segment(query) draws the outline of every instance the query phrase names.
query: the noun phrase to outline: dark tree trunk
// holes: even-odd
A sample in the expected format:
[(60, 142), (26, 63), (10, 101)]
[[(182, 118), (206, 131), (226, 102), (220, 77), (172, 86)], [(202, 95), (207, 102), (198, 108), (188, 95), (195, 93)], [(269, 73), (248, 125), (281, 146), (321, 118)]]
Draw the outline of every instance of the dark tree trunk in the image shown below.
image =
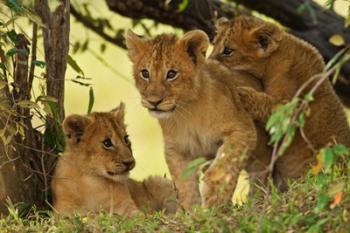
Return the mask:
[(41, 18), (46, 27), (43, 30), (44, 39), (45, 59), (47, 65), (46, 69), (47, 89), (47, 95), (54, 97), (58, 100), (58, 109), (60, 118), (64, 118), (64, 83), (69, 47), (70, 16), (69, 18), (70, 8), (69, 0), (62, 0), (63, 3), (57, 7), (53, 13), (50, 12), (49, 6), (47, 0), (35, 0), (35, 6), (36, 10)]
[[(31, 88), (29, 82), (28, 76), (29, 66), (29, 43), (23, 34), (18, 34), (15, 47), (22, 52), (16, 54), (14, 60), (14, 80), (12, 93), (8, 90), (1, 90), (1, 99), (7, 110), (0, 112), (0, 127), (4, 137), (10, 140), (1, 140), (0, 145), (0, 212), (3, 213), (7, 212), (6, 205), (8, 201), (13, 203), (22, 202), (32, 204), (40, 205), (40, 194), (38, 191), (40, 183), (40, 179), (36, 174), (32, 174), (32, 164), (35, 159), (35, 154), (31, 149), (36, 147), (39, 143), (37, 135), (31, 124), (31, 118), (29, 108), (22, 108), (19, 103), (30, 100), (30, 92)], [(11, 132), (19, 126), (21, 124), (25, 137), (18, 132), (16, 135)]]

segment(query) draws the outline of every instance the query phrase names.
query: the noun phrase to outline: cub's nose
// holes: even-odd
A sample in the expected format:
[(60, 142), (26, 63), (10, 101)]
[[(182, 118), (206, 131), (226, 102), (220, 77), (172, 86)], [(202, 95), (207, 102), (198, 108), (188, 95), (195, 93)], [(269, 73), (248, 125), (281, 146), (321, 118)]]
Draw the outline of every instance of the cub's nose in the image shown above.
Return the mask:
[(158, 99), (160, 100), (148, 100), (149, 103), (155, 108), (164, 100), (162, 99)]
[(123, 160), (122, 162), (124, 166), (125, 166), (127, 171), (128, 171), (132, 170), (135, 166), (135, 160), (133, 159), (131, 160)]

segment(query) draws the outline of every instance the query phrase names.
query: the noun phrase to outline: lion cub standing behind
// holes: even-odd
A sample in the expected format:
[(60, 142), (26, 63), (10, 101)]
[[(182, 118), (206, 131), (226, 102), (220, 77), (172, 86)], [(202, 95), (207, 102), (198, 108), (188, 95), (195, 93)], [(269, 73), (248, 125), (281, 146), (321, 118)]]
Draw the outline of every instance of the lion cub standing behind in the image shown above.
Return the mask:
[(70, 216), (74, 213), (84, 214), (95, 213), (101, 210), (122, 215), (131, 216), (141, 212), (140, 209), (146, 209), (148, 212), (165, 209), (166, 212), (176, 212), (176, 203), (170, 199), (175, 200), (176, 194), (170, 181), (160, 177), (150, 177), (142, 182), (139, 182), (128, 178), (129, 171), (135, 167), (135, 161), (132, 154), (131, 145), (126, 132), (126, 127), (124, 123), (124, 105), (122, 104), (115, 110), (108, 113), (93, 113), (87, 116), (76, 115), (72, 115), (66, 118), (63, 123), (63, 128), (67, 138), (66, 149), (63, 155), (59, 159), (52, 181), (52, 187), (54, 194), (54, 208), (59, 215)]
[[(217, 60), (233, 71), (241, 70), (248, 73), (262, 81), (264, 88), (264, 93), (258, 92), (251, 88), (239, 88), (242, 103), (255, 119), (266, 122), (271, 113), (272, 109), (276, 104), (291, 100), (300, 87), (304, 85), (314, 76), (323, 72), (325, 68), (323, 60), (318, 51), (311, 45), (285, 32), (272, 23), (267, 23), (255, 18), (241, 16), (229, 21), (221, 21), (218, 26), (218, 32), (211, 58)], [(277, 161), (275, 170), (281, 179), (282, 189), (286, 188), (286, 178), (295, 178), (305, 174), (310, 164), (315, 158), (316, 151), (330, 143), (336, 142), (350, 146), (350, 132), (345, 113), (340, 102), (333, 89), (329, 80), (325, 80), (314, 94), (315, 101), (310, 104), (311, 115), (307, 117), (304, 129), (305, 137), (298, 133), (284, 156)], [(314, 81), (309, 87), (315, 85)]]

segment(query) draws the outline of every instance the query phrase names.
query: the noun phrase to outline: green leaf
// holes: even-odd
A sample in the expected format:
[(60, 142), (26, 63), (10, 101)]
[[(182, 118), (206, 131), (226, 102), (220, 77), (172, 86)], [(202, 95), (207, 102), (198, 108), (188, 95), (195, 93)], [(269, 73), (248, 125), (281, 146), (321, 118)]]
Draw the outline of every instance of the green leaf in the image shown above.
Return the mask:
[(19, 54), (26, 56), (28, 55), (28, 51), (25, 49), (21, 49), (13, 48), (9, 50), (8, 50), (6, 54), (6, 56), (8, 56), (9, 57), (14, 55), (18, 53)]
[(41, 68), (45, 68), (46, 64), (46, 62), (45, 61), (33, 60), (32, 63), (33, 64)]
[(327, 71), (337, 64), (340, 61), (338, 60), (342, 60), (343, 57), (346, 56), (346, 55), (349, 50), (350, 49), (343, 49), (341, 50), (330, 59), (326, 65), (325, 70)]
[(24, 100), (17, 102), (17, 105), (23, 108), (39, 108), (39, 105), (35, 102), (28, 100)]
[(133, 28), (137, 26), (139, 23), (140, 25), (141, 20), (137, 19), (132, 19), (132, 26)]
[(304, 100), (308, 102), (310, 102), (314, 100), (313, 94), (309, 92), (310, 93), (308, 93), (304, 96)]
[(297, 126), (300, 128), (304, 127), (305, 123), (305, 114), (304, 113), (300, 113), (298, 117), (297, 118)]
[(89, 40), (84, 40), (86, 41), (82, 44), (81, 48), (81, 52), (84, 52), (88, 49), (89, 45)]
[(94, 103), (95, 98), (94, 96), (94, 92), (92, 87), (90, 87), (89, 94), (89, 98), (88, 109), (87, 114), (90, 114), (92, 110)]
[(183, 179), (185, 179), (189, 177), (197, 168), (198, 167), (203, 164), (207, 161), (205, 158), (201, 157), (199, 158), (198, 158), (189, 162), (185, 170), (182, 172), (181, 177)]
[(344, 181), (340, 181), (332, 184), (328, 187), (327, 191), (327, 195), (331, 197), (334, 197), (338, 192), (342, 192), (346, 186), (346, 182), (343, 180)]
[(325, 172), (329, 172), (331, 167), (333, 164), (335, 160), (335, 156), (331, 148), (325, 148), (321, 150), (321, 154), (325, 170), (327, 171)]
[(14, 43), (16, 43), (18, 39), (17, 34), (15, 31), (16, 30), (12, 30), (6, 33), (6, 34), (9, 39)]
[(87, 83), (76, 80), (72, 79), (74, 80), (71, 80), (71, 82), (79, 84), (79, 85), (87, 87), (91, 85), (90, 83)]
[(20, 3), (19, 4), (17, 0), (7, 0), (6, 3), (7, 6), (12, 10), (16, 12), (18, 12), (22, 11), (22, 7)]
[(338, 145), (335, 145), (333, 149), (334, 153), (338, 156), (344, 155), (348, 155), (350, 154), (349, 147), (348, 149), (345, 145), (341, 144), (336, 144)]
[(187, 8), (189, 4), (189, 0), (182, 0), (182, 1), (178, 6), (178, 12), (182, 12)]
[(83, 71), (74, 59), (69, 55), (68, 54), (68, 59), (67, 61), (71, 68), (76, 71), (76, 72), (81, 74), (84, 75), (84, 72)]
[(106, 48), (106, 44), (104, 43), (103, 42), (100, 46), (100, 52), (103, 53), (105, 52)]
[(319, 220), (308, 229), (306, 233), (321, 233), (323, 232), (322, 228), (322, 224), (323, 226), (329, 219), (330, 218), (327, 218)]
[(334, 5), (336, 0), (327, 0), (326, 2), (326, 6), (329, 10), (334, 11)]
[(46, 96), (40, 95), (42, 96), (37, 97), (36, 102), (49, 102), (56, 103), (58, 102), (57, 98), (50, 96)]
[(43, 102), (43, 104), (46, 103), (48, 108), (44, 111), (47, 112), (50, 117), (46, 119), (46, 125), (44, 135), (44, 140), (46, 144), (47, 145), (51, 148), (55, 149), (55, 151), (62, 152), (64, 148), (65, 137), (61, 126), (61, 117), (60, 115), (58, 106), (56, 102), (51, 102), (47, 101), (49, 102)]
[(6, 69), (6, 65), (4, 63), (0, 62), (0, 68), (2, 69)]
[(49, 104), (49, 102), (44, 102), (46, 101), (42, 102), (43, 108), (42, 107), (43, 111), (47, 114), (46, 115), (52, 118), (54, 117), (54, 115)]
[(328, 195), (324, 194), (319, 194), (317, 199), (317, 203), (315, 209), (313, 210), (317, 213), (319, 213), (323, 211), (328, 204), (330, 200), (330, 197)]
[(80, 42), (78, 41), (73, 44), (72, 53), (75, 54), (79, 51), (80, 47)]

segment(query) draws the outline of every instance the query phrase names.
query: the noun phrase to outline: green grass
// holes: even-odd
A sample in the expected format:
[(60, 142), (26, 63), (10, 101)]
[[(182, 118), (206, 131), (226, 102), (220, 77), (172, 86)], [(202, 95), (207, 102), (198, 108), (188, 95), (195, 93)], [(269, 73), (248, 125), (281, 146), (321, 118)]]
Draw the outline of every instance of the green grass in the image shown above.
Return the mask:
[(243, 205), (230, 208), (203, 209), (198, 207), (189, 212), (181, 211), (172, 216), (166, 216), (162, 213), (156, 213), (152, 215), (127, 218), (102, 213), (92, 218), (77, 216), (71, 219), (55, 219), (50, 212), (31, 211), (25, 215), (21, 214), (20, 206), (9, 207), (10, 213), (7, 217), (0, 219), (0, 226), (1, 232), (307, 232), (311, 233), (318, 232), (350, 232), (350, 187), (347, 175), (350, 171), (350, 163), (346, 172), (340, 172), (340, 169), (334, 169), (330, 172), (322, 172), (316, 176), (310, 173), (304, 181), (295, 181), (290, 184), (290, 190), (285, 193), (281, 193), (271, 188), (269, 197), (264, 201), (263, 197), (252, 197)]

